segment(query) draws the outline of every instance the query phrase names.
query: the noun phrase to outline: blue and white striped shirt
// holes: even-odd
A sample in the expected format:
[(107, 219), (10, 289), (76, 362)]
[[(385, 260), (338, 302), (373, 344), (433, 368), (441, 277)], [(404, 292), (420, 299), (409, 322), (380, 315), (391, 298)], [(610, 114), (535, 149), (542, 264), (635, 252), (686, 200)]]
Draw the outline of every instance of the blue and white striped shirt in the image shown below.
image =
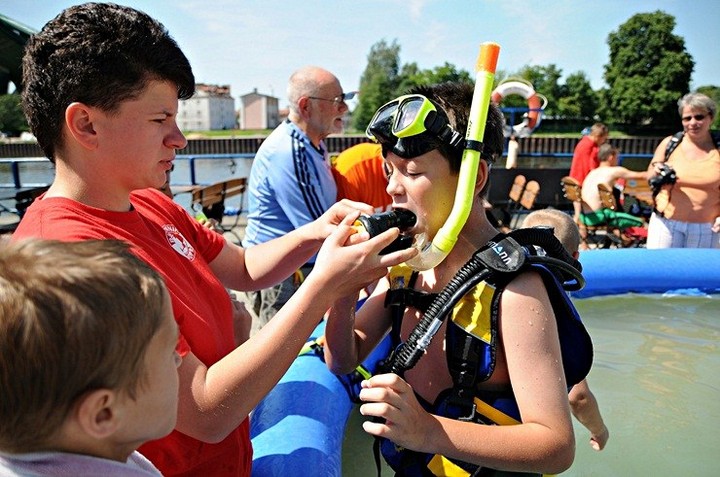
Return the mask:
[(269, 135), (260, 147), (254, 159), (250, 175), (248, 190), (248, 221), (242, 246), (247, 247), (276, 238), (318, 218), (336, 201), (337, 189), (322, 142), (319, 149), (315, 148), (306, 134), (290, 121), (286, 120)]

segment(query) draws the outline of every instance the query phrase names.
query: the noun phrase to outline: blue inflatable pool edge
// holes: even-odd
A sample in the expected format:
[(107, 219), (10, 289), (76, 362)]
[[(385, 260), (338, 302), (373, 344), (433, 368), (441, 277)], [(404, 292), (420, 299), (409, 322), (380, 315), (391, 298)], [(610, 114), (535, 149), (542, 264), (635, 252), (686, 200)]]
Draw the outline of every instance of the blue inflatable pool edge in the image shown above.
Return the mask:
[[(252, 475), (256, 477), (287, 476), (317, 476), (340, 477), (342, 472), (342, 448), (346, 423), (354, 404), (348, 392), (338, 377), (330, 372), (319, 354), (312, 352), (298, 357), (280, 381), (255, 409), (251, 416), (250, 432), (254, 451)], [(387, 356), (390, 344), (388, 337), (371, 354), (363, 364), (368, 369), (375, 370), (378, 362)], [(324, 320), (316, 328), (310, 339), (316, 338), (324, 334), (325, 324)]]
[(657, 249), (630, 248), (626, 249), (610, 249), (582, 251), (579, 259), (583, 267), (583, 274), (586, 280), (586, 285), (582, 290), (572, 293), (572, 297), (581, 298), (630, 293), (654, 293), (659, 294), (676, 292), (716, 294), (720, 292), (720, 249)]
[[(342, 447), (347, 420), (354, 404), (339, 379), (329, 371), (319, 354), (310, 353), (298, 357), (278, 384), (255, 409), (251, 417), (251, 435), (254, 451), (252, 475), (256, 477), (300, 476), (340, 477), (342, 472)], [(661, 293), (708, 294), (720, 293), (720, 249), (672, 249), (652, 250), (638, 249), (596, 250), (581, 252), (580, 258), (586, 283), (584, 289), (572, 293), (573, 298), (582, 298), (631, 293)], [(377, 362), (388, 354), (390, 340), (386, 339), (363, 364), (373, 370)], [(324, 322), (320, 322), (311, 338), (316, 338), (324, 333)]]

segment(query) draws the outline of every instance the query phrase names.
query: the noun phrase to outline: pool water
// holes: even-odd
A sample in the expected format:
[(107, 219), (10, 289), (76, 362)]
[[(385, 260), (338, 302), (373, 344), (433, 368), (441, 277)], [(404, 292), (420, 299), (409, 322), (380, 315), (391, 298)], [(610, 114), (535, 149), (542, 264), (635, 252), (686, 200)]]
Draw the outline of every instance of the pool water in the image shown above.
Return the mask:
[[(701, 297), (646, 295), (630, 294), (610, 297), (573, 299), (593, 339), (596, 357), (588, 381), (611, 433), (606, 449), (598, 453), (590, 448), (588, 431), (574, 420), (576, 439), (576, 456), (572, 467), (560, 475), (569, 477), (612, 476), (720, 476), (720, 304), (720, 295)], [(349, 420), (343, 454), (343, 476), (363, 477), (376, 475), (371, 438), (362, 431), (361, 424), (364, 419), (355, 409)], [(391, 470), (383, 465), (382, 476), (393, 476)]]

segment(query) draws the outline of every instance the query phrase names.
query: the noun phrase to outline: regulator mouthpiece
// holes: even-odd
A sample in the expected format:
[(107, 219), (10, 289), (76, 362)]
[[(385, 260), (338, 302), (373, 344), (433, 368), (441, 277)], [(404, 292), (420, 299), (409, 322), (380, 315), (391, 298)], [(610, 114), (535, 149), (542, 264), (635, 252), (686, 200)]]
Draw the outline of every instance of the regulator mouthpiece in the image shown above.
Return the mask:
[[(409, 228), (415, 225), (417, 219), (413, 212), (403, 209), (397, 209), (395, 210), (381, 213), (370, 216), (364, 214), (358, 218), (354, 225), (359, 230), (363, 229), (367, 231), (370, 237), (374, 237), (393, 227), (398, 227), (401, 231)], [(411, 247), (413, 243), (413, 237), (409, 235), (401, 235), (380, 252), (381, 255)]]
[(415, 214), (407, 210), (401, 209), (376, 214), (371, 216), (365, 215), (360, 216), (355, 223), (356, 226), (360, 225), (369, 233), (370, 237), (374, 237), (393, 227), (397, 227), (402, 230), (413, 226), (416, 222), (416, 218)]

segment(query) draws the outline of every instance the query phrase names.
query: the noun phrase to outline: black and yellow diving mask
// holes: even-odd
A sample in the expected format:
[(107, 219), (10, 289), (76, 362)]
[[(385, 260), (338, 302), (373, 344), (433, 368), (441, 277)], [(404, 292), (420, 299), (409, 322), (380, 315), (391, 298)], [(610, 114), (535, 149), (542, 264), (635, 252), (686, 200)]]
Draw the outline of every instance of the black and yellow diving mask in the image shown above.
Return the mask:
[(371, 120), (366, 130), (366, 135), (372, 140), (381, 144), (384, 156), (388, 150), (403, 158), (407, 159), (419, 156), (445, 145), (462, 152), (464, 146), (463, 136), (450, 125), (448, 120), (444, 115), (439, 113), (435, 105), (423, 95), (412, 94), (401, 96), (379, 108)]

